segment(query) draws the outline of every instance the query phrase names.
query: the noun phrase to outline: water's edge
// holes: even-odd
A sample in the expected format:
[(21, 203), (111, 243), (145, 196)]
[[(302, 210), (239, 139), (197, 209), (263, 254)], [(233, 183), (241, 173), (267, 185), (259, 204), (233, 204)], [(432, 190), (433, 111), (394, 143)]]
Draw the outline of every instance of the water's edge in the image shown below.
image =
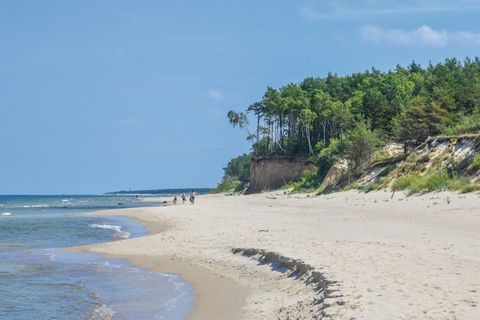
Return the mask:
[[(56, 248), (57, 252), (65, 257), (82, 257), (88, 259), (97, 259), (118, 267), (153, 274), (171, 281), (175, 289), (183, 289), (184, 291), (180, 297), (185, 299), (173, 309), (169, 309), (166, 313), (157, 318), (153, 313), (141, 315), (137, 313), (133, 314), (131, 319), (150, 319), (148, 316), (153, 316), (151, 319), (173, 319), (183, 320), (193, 313), (194, 305), (196, 297), (193, 293), (192, 285), (183, 279), (180, 274), (173, 272), (162, 272), (152, 271), (152, 269), (132, 261), (127, 257), (116, 257), (108, 254), (88, 252), (84, 250), (78, 250), (77, 246), (72, 247)], [(125, 215), (109, 215), (108, 218), (123, 220), (122, 229), (125, 227), (125, 222), (129, 223), (130, 227), (136, 227), (138, 232), (140, 226), (142, 230), (142, 234), (138, 234), (131, 238), (139, 238), (158, 233), (168, 229), (168, 225), (160, 226), (156, 224), (155, 228), (145, 221), (137, 217), (133, 217)], [(119, 311), (112, 310), (107, 303), (97, 305), (86, 314), (86, 320), (121, 319), (115, 314)], [(79, 215), (93, 217), (102, 217), (101, 211), (114, 211), (117, 209), (103, 209), (101, 210), (91, 211), (79, 213)], [(153, 305), (158, 300), (158, 296), (150, 295)], [(110, 242), (100, 242), (99, 245), (108, 243)], [(86, 244), (87, 247), (96, 244)], [(175, 299), (176, 298), (172, 298), (172, 306)], [(149, 206), (142, 207), (140, 206), (136, 208), (145, 208)]]
[(128, 208), (158, 206), (158, 203), (117, 203), (117, 198), (107, 200), (88, 196), (69, 199), (62, 196), (0, 196), (0, 279), (2, 283), (0, 290), (0, 318), (8, 320), (25, 320), (33, 317), (55, 319), (75, 319), (82, 318), (90, 320), (128, 319), (166, 319), (185, 320), (192, 310), (195, 298), (192, 286), (175, 273), (153, 272), (141, 266), (136, 266), (125, 259), (119, 259), (102, 255), (71, 250), (78, 246), (85, 246), (108, 243), (131, 238), (137, 238), (151, 234), (142, 221), (121, 215), (97, 214), (97, 212), (116, 208), (121, 205)]
[[(143, 254), (120, 253), (123, 251), (108, 247), (104, 247), (100, 244), (99, 249), (94, 246), (85, 246), (80, 249), (83, 250), (96, 252), (108, 258), (114, 259), (118, 258), (127, 260), (131, 264), (139, 268), (146, 269), (155, 272), (178, 275), (192, 286), (194, 298), (193, 307), (187, 318), (204, 319), (242, 319), (244, 314), (243, 306), (247, 298), (251, 293), (248, 288), (227, 275), (220, 275), (203, 266), (201, 262), (197, 264), (195, 259), (187, 263), (180, 257), (173, 258), (168, 255), (154, 255), (147, 253)], [(121, 211), (119, 216), (131, 218), (141, 224), (148, 230), (154, 230), (150, 235), (164, 232), (175, 226), (161, 221), (152, 221), (149, 213), (130, 211)], [(147, 245), (153, 240), (146, 239), (142, 241)]]

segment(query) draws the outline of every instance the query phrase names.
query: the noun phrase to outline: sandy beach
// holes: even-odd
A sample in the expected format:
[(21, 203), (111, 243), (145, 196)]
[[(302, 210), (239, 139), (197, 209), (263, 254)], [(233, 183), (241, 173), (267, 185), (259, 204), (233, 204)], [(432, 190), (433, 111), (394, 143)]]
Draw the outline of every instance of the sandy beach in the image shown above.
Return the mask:
[(94, 214), (125, 216), (137, 219), (145, 224), (151, 235), (145, 237), (75, 248), (77, 250), (94, 252), (108, 256), (125, 258), (136, 265), (156, 271), (178, 273), (187, 281), (192, 283), (198, 299), (191, 319), (480, 319), (480, 196), (476, 194), (435, 193), (407, 197), (403, 194), (380, 191), (366, 194), (351, 191), (315, 197), (304, 194), (290, 195), (274, 192), (245, 196), (208, 195), (199, 197), (196, 204), (102, 211)]

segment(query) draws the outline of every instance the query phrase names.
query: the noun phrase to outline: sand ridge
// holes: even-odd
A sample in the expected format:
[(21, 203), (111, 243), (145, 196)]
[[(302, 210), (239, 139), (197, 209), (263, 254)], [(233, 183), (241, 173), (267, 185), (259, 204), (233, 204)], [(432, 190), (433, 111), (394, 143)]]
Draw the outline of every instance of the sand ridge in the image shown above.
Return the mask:
[[(207, 319), (213, 315), (215, 319), (480, 319), (480, 293), (478, 288), (480, 269), (480, 199), (478, 194), (437, 193), (408, 197), (402, 193), (376, 192), (366, 194), (350, 191), (325, 196), (291, 195), (275, 192), (245, 196), (199, 196), (196, 204), (105, 211), (98, 214), (119, 215), (137, 218), (151, 228), (161, 232), (144, 237), (85, 247), (82, 249), (109, 255), (125, 257), (137, 264), (160, 271), (174, 272), (177, 266), (196, 286), (201, 299), (190, 319)], [(272, 263), (264, 263), (261, 256), (234, 254), (232, 248), (246, 248), (275, 253), (287, 259), (301, 260), (328, 281), (329, 286), (321, 290), (305, 278), (292, 276), (295, 272), (272, 267)], [(194, 269), (201, 270), (204, 274), (195, 275)]]

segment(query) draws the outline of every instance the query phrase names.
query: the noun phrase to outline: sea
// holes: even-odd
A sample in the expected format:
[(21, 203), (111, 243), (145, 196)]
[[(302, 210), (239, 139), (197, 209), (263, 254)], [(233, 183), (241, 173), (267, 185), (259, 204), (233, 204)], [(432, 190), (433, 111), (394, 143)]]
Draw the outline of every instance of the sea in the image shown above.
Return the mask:
[(127, 261), (119, 259), (108, 259), (98, 255), (83, 253), (66, 253), (58, 249), (67, 247), (113, 241), (143, 236), (146, 232), (142, 225), (125, 217), (87, 216), (82, 213), (98, 210), (160, 205), (140, 200), (135, 197), (114, 195), (102, 196), (0, 196), (0, 320), (60, 319), (64, 320), (149, 319), (164, 319), (175, 320), (186, 319), (193, 307), (194, 297), (191, 285), (185, 282), (177, 275), (152, 272), (132, 266)]

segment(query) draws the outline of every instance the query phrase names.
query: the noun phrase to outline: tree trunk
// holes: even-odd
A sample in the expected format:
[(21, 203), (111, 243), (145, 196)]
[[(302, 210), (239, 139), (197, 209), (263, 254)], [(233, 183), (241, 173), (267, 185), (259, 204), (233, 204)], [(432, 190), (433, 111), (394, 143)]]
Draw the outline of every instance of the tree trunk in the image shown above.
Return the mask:
[(309, 152), (311, 154), (313, 154), (313, 149), (311, 144), (310, 133), (310, 129), (308, 128), (306, 128), (305, 132), (308, 144)]
[(257, 142), (258, 143), (260, 139), (260, 116), (261, 115), (257, 114), (257, 129), (256, 127), (257, 137), (256, 135), (257, 139), (256, 138)]
[(326, 143), (326, 120), (324, 120), (322, 121), (323, 133), (323, 139), (325, 145)]

